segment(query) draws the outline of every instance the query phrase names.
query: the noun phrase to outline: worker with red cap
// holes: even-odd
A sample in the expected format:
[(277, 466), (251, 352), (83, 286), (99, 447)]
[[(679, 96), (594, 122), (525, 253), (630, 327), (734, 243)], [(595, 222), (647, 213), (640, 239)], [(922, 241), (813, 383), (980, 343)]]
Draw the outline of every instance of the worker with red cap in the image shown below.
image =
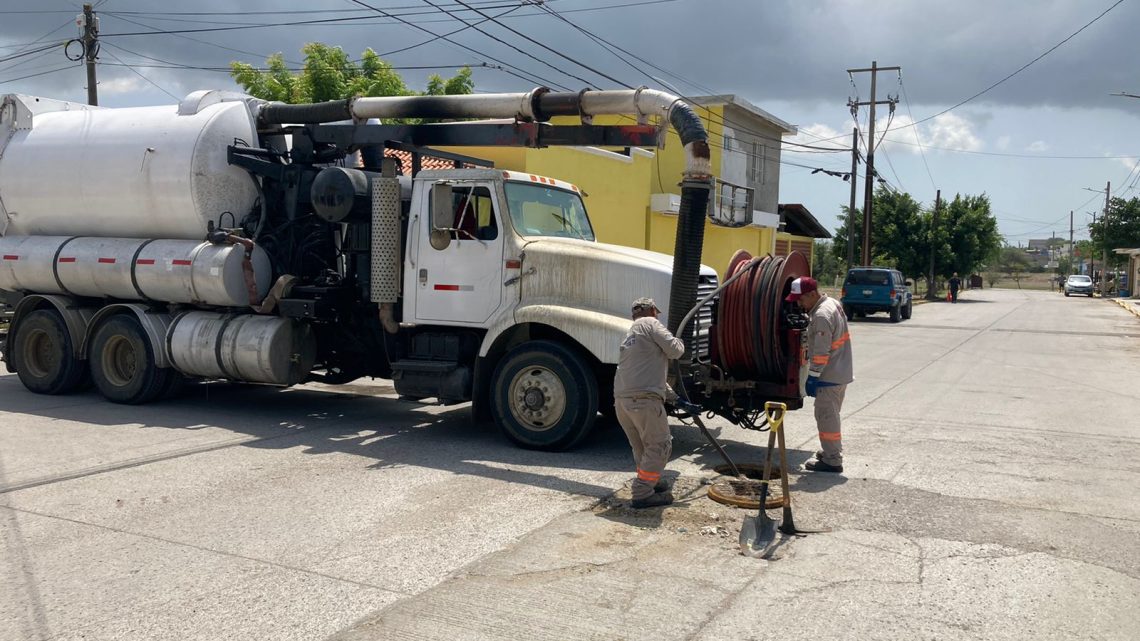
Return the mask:
[(816, 454), (815, 459), (804, 464), (807, 470), (819, 472), (842, 473), (843, 465), (840, 413), (847, 385), (853, 381), (852, 350), (846, 316), (839, 302), (819, 291), (817, 282), (808, 276), (794, 279), (785, 301), (797, 303), (810, 316), (810, 323), (804, 336), (807, 344), (805, 354), (808, 371), (805, 388), (806, 394), (815, 398), (815, 413), (821, 449)]

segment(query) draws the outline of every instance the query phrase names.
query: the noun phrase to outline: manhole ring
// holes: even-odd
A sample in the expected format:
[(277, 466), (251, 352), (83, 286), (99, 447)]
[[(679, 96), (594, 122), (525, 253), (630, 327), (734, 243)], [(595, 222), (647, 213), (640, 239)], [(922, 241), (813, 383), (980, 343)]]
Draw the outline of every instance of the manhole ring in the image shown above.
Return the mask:
[[(762, 484), (763, 466), (750, 464), (738, 464), (737, 467), (748, 480), (740, 480), (734, 477), (732, 468), (726, 465), (717, 467), (713, 469), (726, 477), (717, 480), (708, 488), (707, 493), (709, 498), (719, 503), (747, 509), (758, 509)], [(765, 505), (766, 509), (775, 509), (785, 506), (780, 483), (780, 468), (773, 466), (769, 483), (768, 496)]]

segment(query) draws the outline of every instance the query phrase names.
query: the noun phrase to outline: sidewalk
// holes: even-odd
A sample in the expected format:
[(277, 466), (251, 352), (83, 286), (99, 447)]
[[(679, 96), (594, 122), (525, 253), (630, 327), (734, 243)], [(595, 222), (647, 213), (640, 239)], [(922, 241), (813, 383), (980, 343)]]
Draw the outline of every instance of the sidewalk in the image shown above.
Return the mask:
[(1121, 298), (1115, 297), (1109, 299), (1116, 303), (1136, 316), (1140, 319), (1140, 299), (1132, 298)]

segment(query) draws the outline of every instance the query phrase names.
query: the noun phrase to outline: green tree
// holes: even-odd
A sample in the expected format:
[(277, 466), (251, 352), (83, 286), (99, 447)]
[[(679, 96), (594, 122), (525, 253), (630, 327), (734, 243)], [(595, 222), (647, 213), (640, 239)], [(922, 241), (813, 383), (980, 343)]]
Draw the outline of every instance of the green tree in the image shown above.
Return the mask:
[(936, 271), (939, 275), (948, 276), (955, 272), (965, 276), (979, 271), (986, 261), (1002, 248), (1002, 239), (998, 230), (997, 222), (992, 213), (988, 195), (963, 195), (959, 194), (942, 210), (939, 222), (940, 238), (945, 238), (946, 245), (941, 247), (936, 257)]
[[(262, 99), (296, 104), (340, 100), (357, 96), (400, 96), (418, 94), (408, 88), (400, 75), (371, 49), (365, 49), (359, 62), (351, 60), (341, 48), (313, 42), (303, 46), (304, 63), (300, 71), (290, 70), (279, 52), (268, 57), (264, 68), (257, 68), (247, 63), (231, 62), (231, 77), (251, 95)], [(430, 95), (470, 94), (474, 87), (470, 68), (464, 67), (454, 77), (446, 79), (434, 74), (428, 80), (426, 93)]]
[[(909, 195), (880, 188), (875, 194), (872, 227), (873, 264), (894, 267), (909, 275), (927, 276), (929, 297), (936, 291), (936, 283), (929, 282), (930, 259), (933, 252), (935, 260), (935, 276), (948, 277), (955, 272), (966, 275), (980, 271), (984, 263), (1001, 249), (1001, 238), (986, 195), (957, 195), (939, 211), (938, 226), (934, 225), (933, 207), (924, 207)], [(846, 264), (848, 219), (853, 218), (855, 242), (854, 264), (862, 265), (861, 211), (856, 210), (853, 217), (844, 206), (839, 217), (840, 224), (835, 233), (831, 253), (841, 264)]]
[(1101, 255), (1107, 250), (1111, 266), (1120, 266), (1125, 261), (1124, 257), (1115, 254), (1113, 250), (1120, 248), (1140, 248), (1140, 197), (1127, 200), (1120, 198), (1112, 198), (1109, 203), (1107, 215), (1100, 217), (1095, 224), (1089, 226), (1091, 240), (1096, 252)]

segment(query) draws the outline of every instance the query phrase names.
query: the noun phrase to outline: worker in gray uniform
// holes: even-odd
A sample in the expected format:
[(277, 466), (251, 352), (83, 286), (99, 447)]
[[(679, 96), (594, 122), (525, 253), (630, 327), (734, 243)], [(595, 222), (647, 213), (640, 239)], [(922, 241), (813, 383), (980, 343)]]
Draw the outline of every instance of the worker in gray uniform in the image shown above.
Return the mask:
[(846, 316), (839, 302), (818, 290), (817, 282), (808, 276), (793, 280), (787, 301), (796, 303), (810, 315), (810, 323), (804, 336), (808, 344), (805, 352), (808, 368), (805, 390), (809, 396), (815, 397), (815, 415), (821, 449), (814, 460), (806, 462), (805, 468), (811, 471), (838, 473), (843, 472), (843, 462), (840, 413), (847, 385), (853, 381), (852, 350)]
[(657, 319), (660, 311), (651, 298), (638, 298), (632, 305), (633, 323), (620, 346), (619, 362), (614, 382), (615, 407), (618, 420), (630, 443), (636, 466), (637, 476), (632, 485), (632, 507), (637, 509), (670, 505), (673, 501), (670, 484), (662, 475), (671, 453), (671, 437), (664, 405), (667, 400), (673, 403), (675, 395), (666, 381), (669, 360), (679, 358), (684, 352), (684, 344)]

